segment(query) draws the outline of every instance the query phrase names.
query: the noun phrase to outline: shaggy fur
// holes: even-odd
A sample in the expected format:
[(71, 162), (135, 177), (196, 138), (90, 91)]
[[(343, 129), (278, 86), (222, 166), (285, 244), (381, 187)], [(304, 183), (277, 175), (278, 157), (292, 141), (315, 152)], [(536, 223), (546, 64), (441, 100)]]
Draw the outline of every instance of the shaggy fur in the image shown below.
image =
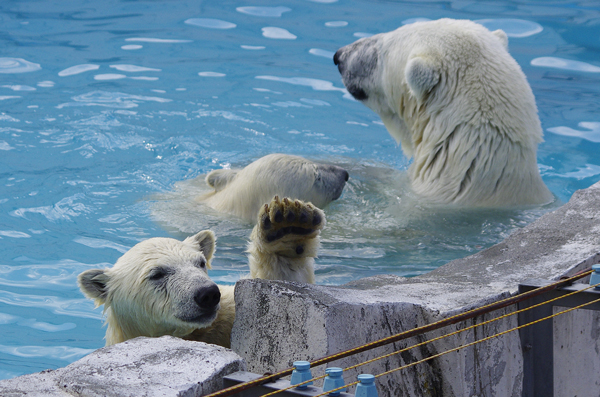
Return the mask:
[(414, 159), (408, 171), (413, 190), (430, 201), (470, 206), (505, 207), (548, 203), (554, 198), (541, 179), (536, 161), (537, 146), (542, 140), (542, 131), (533, 94), (520, 67), (507, 51), (508, 41), (506, 34), (500, 30), (491, 32), (479, 24), (465, 20), (442, 19), (437, 21), (412, 23), (390, 32), (361, 39), (337, 51), (334, 60), (350, 93), (379, 115), (391, 135), (400, 143), (405, 154)]
[[(123, 255), (112, 268), (87, 270), (79, 275), (78, 283), (85, 296), (94, 300), (97, 306), (103, 305), (107, 323), (106, 346), (140, 336), (158, 337), (165, 334), (229, 347), (231, 331), (235, 317), (234, 286), (217, 286), (208, 276), (207, 272), (215, 250), (215, 235), (207, 229), (181, 241), (169, 238), (152, 238), (139, 243)], [(314, 261), (319, 245), (319, 235), (326, 222), (323, 212), (309, 203), (276, 197), (262, 207), (248, 247), (251, 277), (256, 278), (290, 280), (310, 283), (314, 282)]]

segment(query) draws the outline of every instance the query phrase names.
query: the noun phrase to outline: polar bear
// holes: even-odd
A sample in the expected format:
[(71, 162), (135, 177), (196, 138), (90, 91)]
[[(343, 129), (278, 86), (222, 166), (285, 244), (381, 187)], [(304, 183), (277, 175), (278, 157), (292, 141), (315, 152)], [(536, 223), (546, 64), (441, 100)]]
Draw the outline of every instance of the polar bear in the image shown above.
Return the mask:
[(310, 202), (319, 208), (323, 208), (332, 201), (339, 199), (349, 175), (347, 171), (340, 167), (333, 165), (316, 163), (298, 156), (283, 154), (270, 154), (255, 161), (242, 169), (223, 169), (215, 170), (207, 174), (205, 181), (214, 191), (200, 197), (199, 201), (218, 211), (235, 215), (251, 222), (256, 220), (259, 211), (262, 205), (276, 195)]
[[(217, 286), (206, 274), (215, 250), (216, 240), (212, 231), (204, 230), (182, 241), (169, 238), (152, 238), (139, 243), (129, 250), (110, 269), (93, 269), (85, 271), (78, 276), (78, 283), (85, 296), (94, 300), (97, 306), (103, 305), (107, 320), (106, 345), (110, 345), (140, 336), (156, 337), (170, 335), (229, 347), (231, 331), (235, 317), (234, 286)], [(325, 214), (312, 204), (286, 198), (282, 200), (276, 197), (269, 203), (262, 206), (248, 246), (250, 277), (314, 283), (314, 259), (317, 255), (320, 231), (326, 224)]]
[(507, 51), (508, 43), (507, 35), (501, 30), (491, 32), (481, 25), (467, 20), (440, 19), (436, 21), (419, 22), (404, 26), (396, 30), (361, 39), (338, 50), (333, 57), (344, 84), (353, 96), (378, 114), (389, 132), (400, 144), (406, 156), (414, 159), (408, 170), (413, 191), (430, 201), (444, 204), (453, 203), (465, 206), (502, 207), (545, 204), (553, 201), (553, 196), (542, 181), (536, 161), (537, 146), (542, 140), (542, 131), (533, 94), (520, 67)]

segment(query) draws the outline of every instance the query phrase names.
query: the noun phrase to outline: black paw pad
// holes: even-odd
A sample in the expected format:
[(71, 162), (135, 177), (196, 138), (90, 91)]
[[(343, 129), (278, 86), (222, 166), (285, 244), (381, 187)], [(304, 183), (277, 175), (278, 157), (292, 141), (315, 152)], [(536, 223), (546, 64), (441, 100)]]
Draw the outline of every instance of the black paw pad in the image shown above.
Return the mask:
[(264, 230), (269, 230), (271, 227), (271, 222), (268, 216), (267, 216), (263, 218), (262, 226)]
[(321, 222), (321, 216), (317, 213), (315, 213), (313, 218), (312, 223), (314, 226), (319, 225)]
[(299, 218), (299, 222), (302, 223), (306, 223), (308, 220), (308, 213), (304, 211), (302, 211)]
[(286, 221), (290, 223), (294, 221), (295, 219), (295, 215), (291, 210), (286, 216)]
[(283, 215), (281, 211), (279, 210), (277, 210), (274, 216), (274, 218), (275, 222), (279, 223), (283, 221)]

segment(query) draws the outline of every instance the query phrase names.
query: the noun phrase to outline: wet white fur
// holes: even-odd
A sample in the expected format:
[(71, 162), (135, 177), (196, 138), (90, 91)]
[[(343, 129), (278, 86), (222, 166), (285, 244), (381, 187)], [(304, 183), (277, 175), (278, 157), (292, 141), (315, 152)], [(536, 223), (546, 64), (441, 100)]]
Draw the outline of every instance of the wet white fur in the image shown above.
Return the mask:
[[(347, 87), (352, 84), (359, 85), (369, 96), (363, 103), (378, 113), (389, 132), (400, 144), (405, 154), (413, 159), (409, 171), (412, 187), (418, 194), (434, 202), (476, 206), (505, 207), (548, 203), (554, 198), (541, 179), (536, 160), (537, 145), (542, 141), (542, 131), (533, 94), (520, 67), (507, 51), (508, 41), (506, 34), (500, 30), (491, 32), (481, 25), (465, 20), (442, 19), (435, 21), (413, 23), (390, 32), (362, 39), (341, 49), (339, 53), (347, 70), (353, 71), (342, 76)], [(364, 68), (370, 69), (367, 76), (352, 70), (353, 66)]]
[(345, 184), (341, 168), (316, 163), (298, 156), (282, 154), (271, 154), (257, 160), (242, 169), (221, 169), (210, 172), (206, 178), (207, 184), (216, 190), (198, 199), (219, 212), (229, 213), (245, 219), (254, 222), (262, 205), (269, 202), (275, 195), (282, 197), (288, 197), (312, 203), (317, 207), (322, 208), (339, 197)]

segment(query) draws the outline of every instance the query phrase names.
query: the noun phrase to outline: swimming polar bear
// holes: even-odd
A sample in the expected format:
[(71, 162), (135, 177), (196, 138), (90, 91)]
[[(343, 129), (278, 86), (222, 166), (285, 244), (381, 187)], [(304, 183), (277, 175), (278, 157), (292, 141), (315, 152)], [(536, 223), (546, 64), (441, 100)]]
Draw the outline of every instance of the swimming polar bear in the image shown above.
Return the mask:
[[(140, 336), (156, 337), (168, 335), (229, 347), (232, 327), (235, 316), (234, 286), (218, 286), (208, 276), (207, 272), (215, 250), (216, 240), (212, 231), (204, 230), (182, 241), (169, 238), (153, 238), (140, 242), (128, 251), (110, 269), (92, 269), (85, 271), (78, 276), (78, 283), (85, 296), (94, 300), (97, 306), (103, 305), (107, 320), (106, 345), (110, 345)], [(249, 257), (250, 277), (257, 278), (314, 283), (314, 262), (319, 246), (319, 235), (326, 222), (325, 214), (313, 205), (296, 200), (275, 198), (269, 203), (262, 206), (258, 216), (258, 221), (252, 232), (248, 249)]]
[(298, 156), (283, 154), (270, 154), (255, 161), (242, 169), (218, 169), (207, 174), (205, 181), (214, 191), (199, 197), (198, 201), (220, 212), (232, 214), (250, 221), (255, 221), (262, 205), (267, 202), (275, 195), (310, 202), (318, 208), (323, 208), (332, 201), (339, 198), (349, 177), (348, 172), (342, 168), (334, 165), (317, 163)]
[(545, 204), (553, 201), (553, 196), (542, 181), (536, 161), (536, 150), (543, 136), (533, 93), (520, 67), (507, 51), (508, 39), (502, 29), (491, 32), (481, 25), (467, 20), (440, 19), (436, 21), (416, 22), (393, 31), (361, 39), (338, 50), (333, 57), (344, 84), (353, 96), (378, 114), (389, 132), (400, 144), (405, 155), (414, 159), (408, 170), (412, 188), (419, 195), (433, 202), (485, 207), (504, 207)]

